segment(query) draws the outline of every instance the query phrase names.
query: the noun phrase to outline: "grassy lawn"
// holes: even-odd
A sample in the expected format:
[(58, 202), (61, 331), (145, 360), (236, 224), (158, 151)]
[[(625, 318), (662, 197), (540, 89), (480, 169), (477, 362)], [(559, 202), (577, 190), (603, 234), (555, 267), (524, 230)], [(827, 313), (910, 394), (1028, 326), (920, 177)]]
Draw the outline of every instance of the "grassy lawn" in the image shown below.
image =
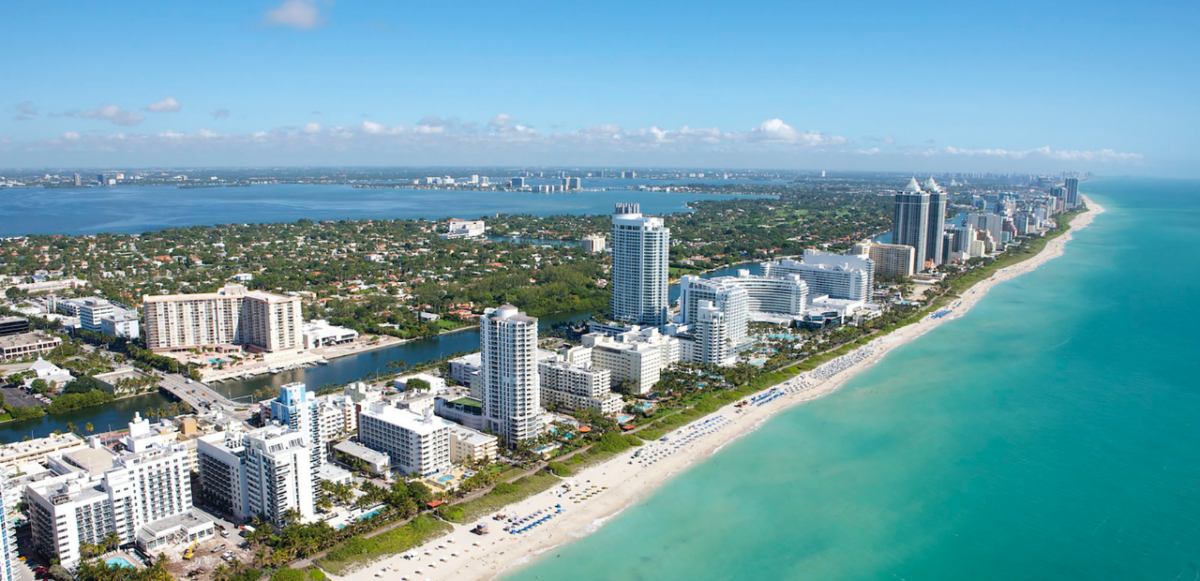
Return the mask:
[(494, 489), (481, 497), (455, 506), (463, 509), (461, 522), (469, 522), (494, 513), (506, 505), (517, 502), (555, 486), (562, 482), (559, 478), (545, 471), (540, 471), (534, 474), (521, 478), (511, 483), (501, 483), (496, 485)]
[(453, 527), (431, 515), (425, 514), (404, 525), (372, 537), (355, 537), (341, 542), (316, 563), (323, 569), (337, 575), (344, 575), (382, 558), (403, 552), (427, 541), (447, 534)]

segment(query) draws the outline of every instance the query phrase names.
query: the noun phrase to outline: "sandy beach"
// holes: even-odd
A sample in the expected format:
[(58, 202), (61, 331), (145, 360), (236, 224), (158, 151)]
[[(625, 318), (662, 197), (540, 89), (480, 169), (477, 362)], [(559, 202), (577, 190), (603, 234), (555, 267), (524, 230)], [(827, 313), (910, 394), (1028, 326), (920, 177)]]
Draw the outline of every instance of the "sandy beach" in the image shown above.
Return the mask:
[(789, 407), (811, 401), (837, 391), (849, 378), (883, 358), (887, 353), (942, 324), (963, 315), (994, 286), (1031, 271), (1062, 254), (1074, 231), (1086, 227), (1105, 209), (1084, 196), (1089, 211), (1075, 217), (1068, 232), (1049, 242), (1037, 256), (994, 273), (937, 314), (874, 340), (859, 349), (755, 396), (754, 402), (737, 409), (733, 404), (668, 434), (666, 442), (652, 442), (562, 480), (572, 488), (557, 487), (504, 508), (502, 514), (524, 520), (512, 526), (525, 532), (514, 534), (502, 530), (510, 523), (485, 518), (491, 534), (478, 536), (468, 532), (477, 522), (454, 526), (453, 532), (407, 553), (380, 560), (343, 578), (353, 581), (371, 581), (375, 579), (444, 580), (493, 579), (558, 547), (593, 532), (620, 511), (654, 492), (663, 482), (716, 452), (731, 441), (758, 428), (769, 417)]

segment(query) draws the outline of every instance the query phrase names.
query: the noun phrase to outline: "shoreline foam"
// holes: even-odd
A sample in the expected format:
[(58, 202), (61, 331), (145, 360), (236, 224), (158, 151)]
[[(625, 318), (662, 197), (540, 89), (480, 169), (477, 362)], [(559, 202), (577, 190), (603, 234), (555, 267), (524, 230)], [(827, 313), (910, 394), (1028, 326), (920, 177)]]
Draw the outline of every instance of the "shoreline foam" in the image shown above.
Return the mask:
[[(672, 439), (710, 418), (722, 416), (732, 421), (724, 429), (699, 438), (648, 466), (632, 461), (633, 451), (626, 452), (562, 481), (575, 483), (575, 488), (608, 487), (589, 499), (575, 505), (558, 486), (501, 509), (501, 513), (524, 515), (562, 503), (564, 512), (529, 533), (513, 535), (501, 530), (502, 522), (485, 519), (495, 531), (483, 537), (468, 532), (477, 522), (455, 525), (451, 533), (408, 552), (422, 556), (414, 562), (395, 554), (343, 577), (330, 576), (351, 581), (373, 581), (380, 572), (390, 579), (431, 580), (494, 579), (533, 562), (561, 545), (587, 537), (678, 474), (716, 454), (730, 443), (758, 429), (779, 412), (836, 392), (852, 377), (885, 357), (890, 351), (921, 336), (945, 322), (959, 318), (973, 307), (993, 286), (1026, 273), (1062, 255), (1074, 232), (1087, 227), (1105, 209), (1084, 195), (1088, 211), (1073, 218), (1068, 231), (1049, 242), (1036, 256), (998, 271), (971, 287), (945, 316), (934, 319), (929, 316), (872, 341), (842, 358), (866, 355), (822, 379), (809, 379), (816, 371), (843, 359), (839, 358), (781, 384), (780, 388), (803, 381), (808, 386), (761, 406), (747, 405), (740, 412), (731, 404), (671, 432)], [(637, 450), (668, 450), (672, 445), (649, 441)]]

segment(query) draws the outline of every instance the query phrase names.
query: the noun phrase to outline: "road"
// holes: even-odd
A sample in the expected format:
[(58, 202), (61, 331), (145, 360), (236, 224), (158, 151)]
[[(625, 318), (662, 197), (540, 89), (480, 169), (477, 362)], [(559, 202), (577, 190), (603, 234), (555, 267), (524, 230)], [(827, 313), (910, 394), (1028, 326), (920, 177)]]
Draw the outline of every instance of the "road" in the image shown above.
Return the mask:
[(230, 416), (246, 419), (250, 414), (246, 411), (238, 412), (238, 405), (204, 383), (188, 379), (178, 374), (167, 374), (160, 372), (155, 372), (160, 378), (160, 388), (170, 393), (199, 412), (214, 410), (219, 410)]

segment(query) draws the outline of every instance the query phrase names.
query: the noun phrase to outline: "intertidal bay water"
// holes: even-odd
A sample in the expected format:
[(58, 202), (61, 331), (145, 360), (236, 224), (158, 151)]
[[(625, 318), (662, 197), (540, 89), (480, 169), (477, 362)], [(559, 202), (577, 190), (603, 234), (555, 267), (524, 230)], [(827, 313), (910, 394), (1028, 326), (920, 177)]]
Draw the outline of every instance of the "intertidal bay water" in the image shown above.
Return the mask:
[(546, 194), (515, 192), (356, 188), (348, 185), (272, 184), (246, 187), (180, 189), (172, 186), (122, 186), (60, 189), (18, 188), (0, 190), (0, 236), (47, 234), (137, 233), (166, 228), (214, 224), (291, 222), (304, 218), (318, 220), (367, 219), (440, 219), (449, 217), (476, 218), (500, 214), (558, 215), (563, 214), (610, 214), (616, 202), (639, 202), (644, 213), (655, 215), (687, 211), (687, 201), (731, 199), (737, 195), (689, 194), (620, 190)]
[(1191, 580), (1200, 576), (1200, 358), (1196, 355), (1200, 280), (1200, 182), (1107, 180), (1086, 183), (1082, 189), (1108, 209), (1068, 244), (1065, 255), (1024, 276), (997, 286), (969, 313), (896, 350), (829, 397), (787, 411), (645, 497), (586, 539), (549, 551), (506, 579), (641, 580), (751, 579), (1156, 580)]

